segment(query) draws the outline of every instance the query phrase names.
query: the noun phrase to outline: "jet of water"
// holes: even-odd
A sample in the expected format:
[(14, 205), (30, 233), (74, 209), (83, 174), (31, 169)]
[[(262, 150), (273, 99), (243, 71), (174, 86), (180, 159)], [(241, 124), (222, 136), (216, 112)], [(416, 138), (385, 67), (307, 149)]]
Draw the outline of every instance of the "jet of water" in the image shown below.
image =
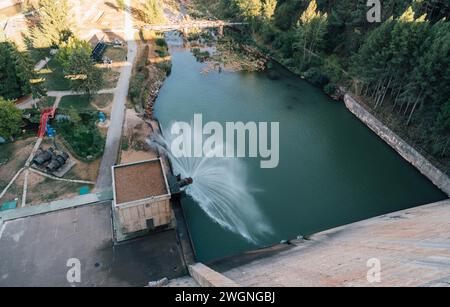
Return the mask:
[[(186, 193), (191, 196), (205, 213), (214, 221), (222, 227), (240, 235), (250, 242), (258, 244), (263, 236), (272, 234), (271, 228), (259, 209), (249, 187), (246, 168), (242, 161), (236, 158), (217, 158), (211, 153), (206, 153), (202, 158), (175, 157), (170, 150), (170, 139), (165, 139), (160, 135), (154, 134), (148, 141), (149, 145), (168, 157), (171, 161), (174, 172), (185, 178), (193, 178), (194, 183), (186, 188)], [(223, 152), (224, 144), (215, 145), (214, 151)]]

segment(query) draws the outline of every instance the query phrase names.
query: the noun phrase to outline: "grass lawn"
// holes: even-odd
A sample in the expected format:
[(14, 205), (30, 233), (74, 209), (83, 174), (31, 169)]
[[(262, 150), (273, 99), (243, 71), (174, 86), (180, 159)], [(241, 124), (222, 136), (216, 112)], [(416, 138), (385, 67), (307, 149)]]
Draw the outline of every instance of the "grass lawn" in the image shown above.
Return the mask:
[(91, 102), (91, 98), (85, 95), (77, 95), (75, 96), (66, 96), (62, 97), (59, 107), (61, 109), (69, 109), (73, 106), (76, 110), (83, 111), (95, 111), (96, 109), (92, 106)]
[(62, 97), (59, 107), (61, 109), (69, 109), (73, 106), (76, 110), (83, 111), (95, 111), (99, 108), (102, 109), (107, 107), (112, 102), (113, 98), (113, 94), (98, 94), (91, 97), (84, 95), (66, 96)]
[(120, 72), (108, 68), (104, 68), (104, 84), (103, 88), (107, 89), (116, 87), (120, 76)]
[(70, 83), (69, 79), (66, 79), (63, 73), (63, 69), (55, 59), (56, 58), (52, 58), (48, 64), (42, 69), (38, 72), (38, 76), (45, 79), (45, 84), (46, 88), (50, 91), (61, 91), (70, 90)]
[(127, 53), (127, 48), (125, 47), (116, 47), (108, 46), (104, 54), (104, 56), (110, 58), (114, 63), (116, 62), (120, 62), (125, 61), (125, 60)]

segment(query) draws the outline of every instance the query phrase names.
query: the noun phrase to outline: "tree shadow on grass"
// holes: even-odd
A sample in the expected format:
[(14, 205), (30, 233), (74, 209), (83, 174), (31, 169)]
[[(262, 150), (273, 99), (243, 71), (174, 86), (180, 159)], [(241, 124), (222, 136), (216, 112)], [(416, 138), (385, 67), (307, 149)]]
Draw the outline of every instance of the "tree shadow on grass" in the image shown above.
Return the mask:
[[(145, 19), (145, 15), (143, 10), (139, 8), (135, 7), (130, 7), (130, 11), (134, 19), (135, 19), (142, 22), (146, 22)], [(116, 5), (113, 3), (109, 2), (105, 2), (105, 6), (106, 5), (118, 11), (120, 11), (120, 8)]]

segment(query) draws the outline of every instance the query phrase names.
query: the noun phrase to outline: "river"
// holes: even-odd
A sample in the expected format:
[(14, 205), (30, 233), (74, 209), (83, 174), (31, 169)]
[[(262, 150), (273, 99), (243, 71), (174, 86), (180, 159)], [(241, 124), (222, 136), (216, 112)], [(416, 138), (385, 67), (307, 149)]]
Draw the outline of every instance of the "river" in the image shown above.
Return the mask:
[[(276, 169), (260, 169), (260, 159), (243, 159), (250, 178), (250, 187), (259, 209), (274, 232), (255, 244), (248, 241), (238, 234), (228, 231), (212, 221), (192, 199), (184, 198), (182, 203), (198, 261), (207, 262), (303, 236), (375, 216), (445, 199), (445, 195), (348, 111), (343, 103), (332, 100), (319, 89), (280, 67), (274, 67), (280, 78), (274, 79), (266, 72), (249, 73), (243, 72), (220, 72), (200, 73), (205, 64), (197, 62), (190, 50), (171, 47), (173, 65), (172, 72), (163, 85), (155, 105), (155, 115), (165, 129), (174, 121), (192, 122), (195, 113), (202, 113), (203, 121), (234, 122), (238, 121), (280, 122), (280, 163)], [(253, 221), (249, 219), (244, 222), (251, 228)]]

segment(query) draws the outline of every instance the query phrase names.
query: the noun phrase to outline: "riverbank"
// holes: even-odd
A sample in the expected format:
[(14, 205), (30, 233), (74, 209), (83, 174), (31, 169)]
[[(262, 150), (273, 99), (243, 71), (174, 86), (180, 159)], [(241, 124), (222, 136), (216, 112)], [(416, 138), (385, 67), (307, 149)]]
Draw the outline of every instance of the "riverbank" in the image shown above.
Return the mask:
[(133, 71), (133, 77), (130, 86), (129, 97), (136, 112), (146, 118), (153, 119), (153, 105), (166, 78), (171, 73), (171, 60), (166, 41), (164, 35), (151, 31), (141, 29), (136, 38), (138, 42), (138, 53), (136, 65)]
[[(302, 73), (292, 69), (286, 65), (274, 54), (264, 54), (267, 58), (281, 66), (285, 69), (305, 80), (315, 86), (320, 88), (330, 97), (334, 100), (343, 101), (348, 109), (353, 113), (388, 144), (396, 150), (402, 157), (416, 168), (439, 188), (450, 197), (450, 181), (447, 170), (440, 164), (432, 163), (429, 159), (433, 157), (427, 152), (425, 153), (426, 157), (407, 140), (405, 140), (400, 137), (388, 127), (387, 123), (383, 122), (380, 118), (372, 114), (362, 101), (356, 102), (367, 114), (367, 116), (363, 116), (358, 112), (355, 114), (356, 107), (348, 107), (352, 103), (347, 103), (348, 99), (347, 96), (354, 99), (354, 94), (350, 92), (343, 86), (337, 86), (332, 93), (328, 92), (324, 87), (312, 82)], [(263, 53), (264, 48), (259, 45), (254, 39), (253, 42), (260, 53)], [(391, 139), (400, 140), (398, 144)], [(390, 131), (385, 134), (379, 131)], [(373, 127), (376, 127), (374, 131)]]
[(407, 161), (415, 167), (435, 185), (450, 197), (450, 178), (444, 173), (436, 167), (422, 155), (405, 141), (386, 126), (374, 116), (359, 102), (352, 95), (347, 93), (344, 98), (344, 102), (348, 110), (349, 110), (390, 146)]

